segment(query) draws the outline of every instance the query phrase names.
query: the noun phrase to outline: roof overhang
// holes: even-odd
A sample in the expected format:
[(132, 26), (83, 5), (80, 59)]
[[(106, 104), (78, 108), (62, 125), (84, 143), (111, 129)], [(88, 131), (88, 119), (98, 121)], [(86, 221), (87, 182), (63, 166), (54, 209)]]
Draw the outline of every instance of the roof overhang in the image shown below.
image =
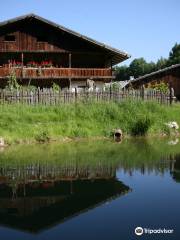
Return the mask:
[(174, 64), (176, 65), (172, 65), (168, 67), (166, 67), (157, 71), (155, 71), (151, 73), (139, 77), (130, 81), (129, 82), (126, 86), (127, 87), (131, 85), (131, 86), (138, 85), (145, 82), (145, 81), (153, 79), (161, 75), (162, 74), (170, 74), (168, 73), (173, 72), (177, 70), (177, 69), (180, 70), (180, 64)]
[(110, 46), (95, 40), (70, 29), (58, 24), (44, 18), (32, 13), (25, 15), (14, 18), (6, 21), (0, 22), (0, 28), (8, 25), (13, 24), (20, 21), (28, 19), (36, 19), (53, 27), (57, 29), (65, 32), (72, 35), (77, 37), (83, 40), (99, 47), (102, 49), (103, 49), (108, 52), (111, 57), (112, 66), (113, 65), (115, 65), (131, 57), (129, 54), (124, 51), (119, 50)]

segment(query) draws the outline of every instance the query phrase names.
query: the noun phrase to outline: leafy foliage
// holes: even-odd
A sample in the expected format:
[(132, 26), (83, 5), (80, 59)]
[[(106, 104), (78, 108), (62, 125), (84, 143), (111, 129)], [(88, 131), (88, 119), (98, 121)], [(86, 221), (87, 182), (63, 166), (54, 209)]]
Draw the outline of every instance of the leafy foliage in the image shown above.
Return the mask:
[(158, 83), (153, 86), (153, 88), (162, 92), (163, 93), (168, 93), (169, 89), (168, 85), (166, 83), (160, 82), (162, 83)]
[(39, 143), (44, 143), (49, 141), (50, 139), (48, 131), (44, 131), (46, 130), (43, 131), (38, 133), (35, 137), (36, 141), (41, 142)]
[(18, 84), (15, 72), (12, 72), (9, 77), (8, 81), (8, 85), (7, 88), (11, 90), (16, 90), (20, 88), (20, 85)]
[(150, 118), (146, 117), (142, 117), (138, 119), (132, 124), (131, 129), (131, 135), (136, 136), (145, 136), (147, 133), (149, 129), (152, 124), (152, 122)]
[(180, 63), (180, 44), (178, 44), (176, 43), (172, 49), (169, 55), (168, 64), (168, 65), (172, 65), (175, 64)]
[(114, 72), (115, 70), (116, 79), (119, 80), (125, 80), (129, 79), (130, 76), (129, 67), (125, 65), (120, 67), (115, 67)]
[(131, 76), (134, 76), (136, 78), (145, 74), (148, 73), (152, 72), (155, 68), (154, 64), (153, 63), (149, 63), (149, 64), (146, 62), (144, 58), (140, 58), (138, 59), (134, 59), (131, 63), (129, 67), (130, 69)]
[(58, 92), (60, 90), (60, 86), (54, 82), (53, 81), (53, 86), (52, 87), (53, 91)]
[(166, 67), (168, 63), (168, 60), (166, 58), (162, 58), (162, 57), (157, 61), (156, 66), (156, 70), (162, 69)]
[(169, 54), (169, 58), (168, 59), (164, 58), (161, 57), (156, 63), (152, 62), (145, 62), (147, 61), (143, 58), (139, 58), (135, 59), (131, 62), (129, 66), (123, 65), (125, 66), (119, 66), (115, 68), (116, 81), (120, 81), (129, 80), (131, 75), (132, 76), (135, 78), (139, 77), (152, 72), (166, 67), (171, 65), (180, 63), (180, 44), (178, 44), (176, 43), (173, 47)]

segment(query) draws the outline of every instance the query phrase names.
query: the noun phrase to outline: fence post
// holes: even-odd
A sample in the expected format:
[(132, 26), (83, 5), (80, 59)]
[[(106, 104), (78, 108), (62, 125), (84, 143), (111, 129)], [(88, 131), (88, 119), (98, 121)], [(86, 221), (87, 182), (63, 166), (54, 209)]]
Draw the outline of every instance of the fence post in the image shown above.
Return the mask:
[(141, 99), (144, 100), (145, 87), (144, 84), (143, 84), (140, 91)]
[(112, 85), (110, 83), (110, 101), (112, 98)]
[(0, 98), (2, 104), (3, 102), (2, 103), (3, 100), (3, 89), (1, 89), (1, 91)]
[(87, 88), (86, 90), (86, 102), (88, 102), (89, 98), (89, 92)]
[(174, 97), (174, 88), (173, 90), (172, 85), (170, 82), (169, 87), (169, 99), (170, 105), (172, 105)]
[(77, 87), (75, 87), (75, 104), (77, 101)]
[(40, 103), (40, 88), (38, 86), (38, 103)]

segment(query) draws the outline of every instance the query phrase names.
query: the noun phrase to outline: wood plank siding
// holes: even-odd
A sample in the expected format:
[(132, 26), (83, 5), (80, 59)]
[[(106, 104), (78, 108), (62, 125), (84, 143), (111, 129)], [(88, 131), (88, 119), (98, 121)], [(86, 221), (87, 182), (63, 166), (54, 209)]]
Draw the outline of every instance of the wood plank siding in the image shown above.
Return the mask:
[(86, 78), (101, 79), (103, 83), (106, 79), (110, 80), (113, 79), (112, 70), (112, 66), (129, 58), (128, 54), (99, 42), (45, 19), (33, 14), (23, 16), (0, 23), (0, 76), (1, 80), (8, 77), (13, 70), (17, 78), (26, 79), (49, 78), (54, 79), (69, 78), (69, 82), (71, 85), (71, 79), (88, 79)]
[(150, 88), (157, 84), (164, 83), (168, 85), (174, 89), (174, 93), (177, 98), (180, 99), (180, 64), (176, 64), (159, 70), (155, 72), (150, 73), (135, 79), (129, 82), (129, 83), (126, 87), (126, 88), (131, 87), (135, 88), (133, 89), (137, 89), (139, 88), (143, 85), (146, 87)]

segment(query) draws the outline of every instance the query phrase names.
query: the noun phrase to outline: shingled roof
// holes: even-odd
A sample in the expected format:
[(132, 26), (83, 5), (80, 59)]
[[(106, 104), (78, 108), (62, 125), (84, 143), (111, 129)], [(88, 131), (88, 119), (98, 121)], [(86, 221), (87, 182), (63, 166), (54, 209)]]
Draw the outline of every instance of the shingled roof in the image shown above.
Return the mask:
[(157, 71), (152, 72), (148, 74), (146, 74), (130, 81), (129, 82), (127, 86), (131, 84), (132, 84), (132, 85), (145, 80), (149, 78), (152, 78), (160, 74), (167, 73), (170, 71), (177, 69), (180, 69), (180, 64), (174, 64), (176, 65), (172, 65), (168, 67), (166, 67)]
[(91, 38), (81, 34), (63, 26), (46, 19), (35, 14), (31, 13), (29, 14), (28, 14), (11, 19), (6, 21), (0, 22), (0, 28), (5, 26), (11, 24), (27, 19), (32, 19), (30, 18), (36, 19), (55, 28), (68, 33), (90, 43), (95, 45), (108, 51), (112, 54), (112, 63), (113, 65), (121, 62), (131, 57), (130, 56), (128, 53), (117, 49), (105, 44), (95, 40)]

